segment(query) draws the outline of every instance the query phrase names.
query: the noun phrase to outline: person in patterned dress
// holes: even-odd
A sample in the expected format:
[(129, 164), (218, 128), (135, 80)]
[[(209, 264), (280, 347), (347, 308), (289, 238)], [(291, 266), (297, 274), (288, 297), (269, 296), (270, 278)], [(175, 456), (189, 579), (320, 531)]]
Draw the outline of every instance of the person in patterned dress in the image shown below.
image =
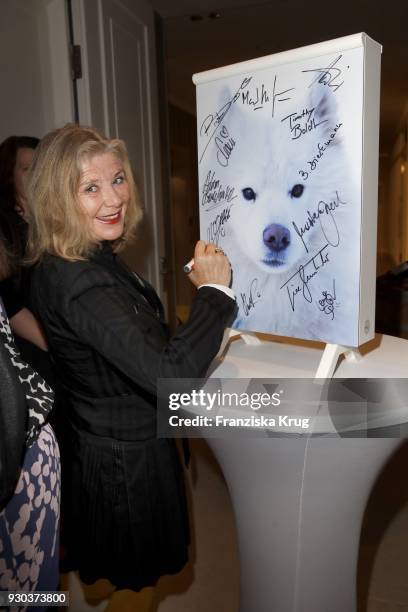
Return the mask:
[[(52, 429), (47, 420), (53, 405), (53, 391), (43, 379), (27, 364), (23, 362), (16, 347), (4, 307), (0, 298), (0, 476), (1, 480), (0, 511), (0, 591), (57, 591), (59, 580), (59, 526), (60, 504), (60, 463), (59, 448)], [(23, 402), (14, 401), (14, 396), (20, 392)], [(14, 408), (19, 410), (21, 414), (12, 414)], [(16, 423), (20, 426), (17, 432)], [(38, 611), (44, 608), (35, 607)]]

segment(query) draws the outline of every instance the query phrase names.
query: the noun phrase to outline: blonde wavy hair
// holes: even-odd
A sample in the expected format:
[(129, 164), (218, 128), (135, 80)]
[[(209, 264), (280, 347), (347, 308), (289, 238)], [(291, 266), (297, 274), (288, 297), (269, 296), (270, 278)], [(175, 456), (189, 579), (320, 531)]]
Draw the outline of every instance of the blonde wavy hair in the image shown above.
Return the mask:
[(142, 216), (142, 210), (137, 189), (134, 181), (126, 147), (123, 141), (116, 139), (108, 139), (92, 128), (73, 124), (69, 124), (62, 128), (54, 130), (46, 135), (37, 147), (27, 180), (27, 195), (30, 212), (28, 247), (28, 262), (33, 263), (40, 260), (46, 252), (72, 261), (87, 259), (99, 241), (92, 235), (88, 217), (79, 204), (78, 194), (83, 162), (103, 153), (112, 153), (122, 162), (130, 196), (125, 216), (123, 233), (120, 239), (113, 242), (114, 251), (119, 251), (134, 235), (136, 227)]

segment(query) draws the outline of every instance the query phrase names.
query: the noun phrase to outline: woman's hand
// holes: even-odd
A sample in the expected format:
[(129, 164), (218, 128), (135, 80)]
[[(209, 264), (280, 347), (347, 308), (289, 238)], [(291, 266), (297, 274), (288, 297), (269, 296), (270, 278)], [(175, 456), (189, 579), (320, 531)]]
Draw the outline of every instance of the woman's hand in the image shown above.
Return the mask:
[(196, 245), (194, 253), (194, 265), (192, 271), (187, 275), (194, 285), (198, 287), (204, 284), (217, 284), (229, 287), (231, 276), (231, 267), (228, 259), (222, 250), (211, 243), (206, 243), (200, 239)]

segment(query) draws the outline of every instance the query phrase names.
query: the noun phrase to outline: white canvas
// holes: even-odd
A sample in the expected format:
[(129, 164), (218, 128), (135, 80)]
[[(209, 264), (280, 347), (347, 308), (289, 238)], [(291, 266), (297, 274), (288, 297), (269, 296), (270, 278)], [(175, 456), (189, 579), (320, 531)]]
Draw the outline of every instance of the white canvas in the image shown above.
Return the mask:
[[(361, 280), (365, 265), (372, 275), (375, 236), (366, 241), (362, 252), (362, 217), (376, 215), (376, 201), (363, 202), (363, 182), (376, 180), (376, 155), (371, 153), (370, 168), (364, 162), (364, 146), (367, 134), (378, 133), (378, 114), (374, 113), (368, 125), (366, 95), (371, 86), (366, 80), (365, 69), (367, 54), (363, 35), (341, 39), (344, 48), (336, 48), (336, 44), (325, 43), (195, 76), (197, 95), (200, 219), (201, 237), (222, 247), (232, 263), (234, 288), (239, 309), (234, 328), (357, 346), (363, 341), (361, 316), (367, 318), (365, 340), (373, 335), (373, 304), (362, 312)], [(379, 66), (372, 78), (379, 82)], [(378, 110), (378, 98), (369, 102)], [(351, 38), (361, 44), (347, 44)]]

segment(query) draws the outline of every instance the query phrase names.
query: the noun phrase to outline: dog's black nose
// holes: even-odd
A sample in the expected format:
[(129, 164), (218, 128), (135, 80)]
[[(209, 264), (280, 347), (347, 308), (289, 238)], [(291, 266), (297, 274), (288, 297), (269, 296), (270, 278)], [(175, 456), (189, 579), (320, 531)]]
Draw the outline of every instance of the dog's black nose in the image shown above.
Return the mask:
[(276, 252), (282, 251), (286, 249), (290, 244), (290, 231), (285, 227), (281, 225), (277, 224), (271, 224), (264, 229), (263, 234), (263, 241), (266, 246), (270, 249)]

